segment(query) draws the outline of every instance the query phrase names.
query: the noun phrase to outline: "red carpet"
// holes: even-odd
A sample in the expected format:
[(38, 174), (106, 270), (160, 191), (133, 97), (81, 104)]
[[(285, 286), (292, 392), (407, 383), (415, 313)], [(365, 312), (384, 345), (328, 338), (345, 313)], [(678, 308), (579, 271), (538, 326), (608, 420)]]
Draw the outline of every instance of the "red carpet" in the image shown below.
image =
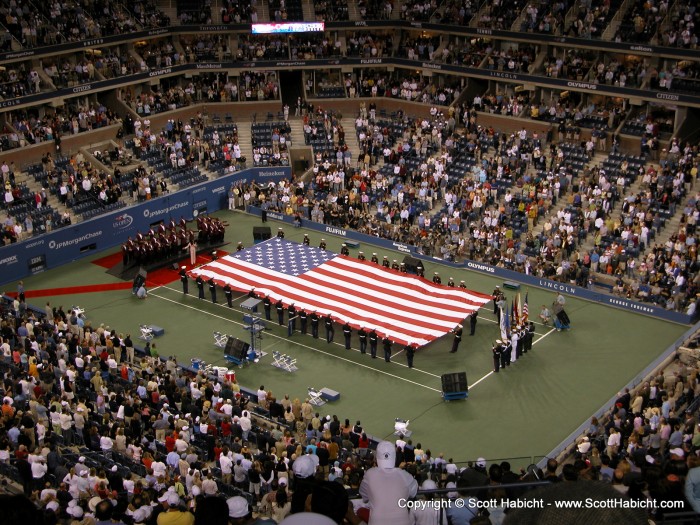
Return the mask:
[[(164, 286), (176, 281), (179, 280), (179, 268), (184, 265), (188, 270), (192, 269), (189, 258), (187, 258), (178, 262), (178, 270), (174, 270), (168, 267), (149, 272), (147, 276), (147, 287)], [(200, 266), (209, 263), (213, 259), (208, 255), (201, 254), (197, 256), (195, 266)], [(217, 257), (223, 257), (229, 254), (228, 252), (217, 250)]]
[[(28, 290), (24, 293), (27, 298), (48, 296), (65, 295), (100, 292), (124, 290), (132, 288), (132, 282), (121, 282), (119, 283), (100, 284), (90, 285), (86, 285), (70, 287), (64, 287), (36, 290)], [(15, 291), (10, 293), (6, 294), (13, 297), (17, 295)]]
[(121, 262), (123, 257), (121, 252), (117, 252), (117, 253), (100, 258), (91, 262), (94, 264), (103, 267), (107, 269), (111, 269), (113, 267), (117, 264)]
[[(132, 281), (115, 283), (87, 285), (54, 288), (38, 290), (28, 290), (24, 293), (27, 298), (77, 294), (124, 290), (130, 290), (133, 285)], [(179, 270), (174, 270), (170, 268), (161, 268), (161, 269), (149, 272), (147, 278), (147, 288), (167, 285), (179, 279)], [(93, 261), (93, 263), (105, 267), (110, 268), (116, 264), (121, 260), (121, 254), (115, 254)], [(196, 267), (208, 263), (213, 259), (208, 255), (198, 255), (196, 261)], [(187, 266), (187, 270), (192, 269), (188, 259), (179, 262), (178, 267), (183, 265)], [(217, 250), (217, 257), (223, 257), (229, 254), (228, 252)], [(14, 298), (18, 294), (15, 292), (7, 292), (7, 295)], [(108, 263), (111, 258), (112, 262)]]

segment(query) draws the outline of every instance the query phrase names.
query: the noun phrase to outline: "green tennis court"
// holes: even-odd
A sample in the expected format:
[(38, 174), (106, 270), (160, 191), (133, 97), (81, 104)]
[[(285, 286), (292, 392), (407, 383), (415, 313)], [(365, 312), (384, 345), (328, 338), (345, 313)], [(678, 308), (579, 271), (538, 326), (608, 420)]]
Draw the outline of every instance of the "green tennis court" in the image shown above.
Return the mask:
[[(347, 352), (342, 345), (342, 334), (336, 329), (336, 344), (298, 334), (288, 339), (287, 328), (270, 321), (262, 339), (262, 350), (268, 354), (258, 363), (236, 370), (239, 383), (252, 388), (263, 385), (279, 398), (286, 394), (304, 401), (308, 387), (328, 387), (341, 393), (340, 400), (320, 407), (318, 412), (361, 421), (366, 431), (378, 438), (393, 436), (394, 418), (409, 419), (413, 442), (459, 461), (476, 458), (535, 457), (545, 455), (665, 350), (688, 328), (569, 297), (566, 306), (574, 329), (561, 333), (538, 324), (532, 351), (505, 371), (492, 373), (491, 345), (500, 333), (490, 304), (481, 311), (475, 336), (469, 337), (467, 329), (458, 353), (449, 353), (453, 341), (449, 335), (417, 351), (413, 369), (407, 368), (405, 356), (395, 346), (391, 364), (359, 353), (357, 337), (353, 334), (353, 350)], [(102, 323), (137, 338), (140, 324), (152, 324), (164, 327), (165, 335), (154, 340), (161, 356), (173, 355), (187, 365), (194, 356), (212, 364), (223, 365), (223, 350), (214, 346), (213, 331), (222, 332), (245, 340), (249, 339), (238, 306), (245, 297), (239, 295), (232, 308), (183, 294), (174, 269), (172, 284), (150, 288), (148, 300), (139, 301), (127, 290), (55, 295), (52, 289), (85, 285), (107, 285), (121, 282), (92, 261), (105, 256), (108, 252), (25, 279), (25, 288), (31, 293), (29, 303), (42, 307), (49, 300), (53, 306), (81, 306), (93, 325)], [(446, 279), (465, 280), (469, 288), (488, 294), (503, 281), (466, 270), (457, 270), (426, 261), (426, 276), (437, 270)], [(225, 211), (215, 214), (230, 223), (226, 236), (230, 252), (240, 240), (247, 246), (252, 245), (252, 228), (260, 220), (245, 214)], [(467, 371), (470, 387), (468, 400), (446, 402), (441, 399), (441, 373)], [(536, 319), (542, 304), (551, 305), (553, 292), (521, 288), (522, 298), (528, 290), (530, 317)], [(296, 357), (299, 370), (291, 374), (271, 366), (273, 350)], [(316, 246), (322, 235), (308, 230), (285, 228), (287, 239), (300, 241), (306, 232)], [(361, 250), (397, 258), (400, 253), (361, 245)], [(339, 251), (343, 239), (324, 234), (330, 250)]]

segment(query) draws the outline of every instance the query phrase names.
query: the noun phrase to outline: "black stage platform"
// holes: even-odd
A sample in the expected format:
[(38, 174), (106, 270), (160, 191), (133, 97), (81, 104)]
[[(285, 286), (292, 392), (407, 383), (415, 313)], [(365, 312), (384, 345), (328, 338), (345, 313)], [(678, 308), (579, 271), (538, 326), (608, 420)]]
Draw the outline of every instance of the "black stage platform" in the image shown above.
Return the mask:
[[(179, 253), (144, 264), (140, 265), (134, 261), (125, 268), (121, 261), (107, 271), (107, 273), (125, 281), (132, 281), (142, 268), (149, 272), (177, 264), (186, 259), (189, 267), (189, 250), (182, 249)], [(215, 243), (198, 244), (197, 255), (208, 254), (225, 246), (230, 243), (224, 242), (219, 242)]]

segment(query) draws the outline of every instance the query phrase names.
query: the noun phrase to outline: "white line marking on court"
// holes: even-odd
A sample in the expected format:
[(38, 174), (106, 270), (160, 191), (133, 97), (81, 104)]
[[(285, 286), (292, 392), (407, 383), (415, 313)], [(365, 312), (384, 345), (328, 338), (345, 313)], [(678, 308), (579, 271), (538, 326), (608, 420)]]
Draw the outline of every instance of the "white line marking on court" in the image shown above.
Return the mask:
[[(406, 382), (440, 393), (443, 391), (422, 384), (390, 373), (382, 370), (377, 369), (367, 365), (353, 361), (349, 359), (303, 344), (299, 342), (287, 339), (290, 342), (297, 345), (319, 353), (339, 359), (347, 362)], [(240, 326), (245, 326), (244, 324), (212, 313), (207, 312), (171, 299), (154, 294), (151, 295), (154, 297), (195, 310), (204, 314), (212, 316)], [(280, 340), (285, 340), (285, 338), (272, 333), (266, 335), (269, 335)]]
[(556, 331), (556, 328), (551, 328), (550, 331), (543, 335), (535, 341), (534, 340), (533, 345), (536, 344), (552, 333)]
[[(228, 308), (227, 303), (214, 303), (218, 306), (225, 308), (226, 310), (239, 312), (240, 313), (244, 313), (249, 312), (236, 307), (232, 308)], [(441, 378), (441, 376), (418, 368), (413, 367), (412, 370), (417, 371), (436, 378)], [(408, 365), (398, 362), (392, 360), (391, 363), (403, 367), (408, 368)], [(178, 293), (182, 293), (178, 290), (174, 289), (167, 286), (161, 286), (164, 288), (172, 291)], [(339, 342), (334, 341), (332, 344), (339, 346), (344, 348), (344, 344)], [(359, 348), (355, 348), (351, 347), (351, 350), (359, 353), (360, 352)], [(392, 356), (392, 359), (403, 351), (403, 349)], [(240, 299), (247, 296), (247, 293), (237, 298)], [(297, 330), (295, 333), (302, 335), (300, 331)], [(311, 335), (307, 333), (306, 336), (311, 337)]]
[(469, 388), (472, 389), (481, 382), (493, 374), (495, 373), (492, 371), (491, 371), (485, 375), (470, 386)]
[[(478, 316), (478, 319), (481, 319), (492, 323), (499, 324), (499, 321), (493, 319), (480, 316)], [(535, 321), (532, 321), (534, 324), (542, 326), (547, 326), (543, 324)]]

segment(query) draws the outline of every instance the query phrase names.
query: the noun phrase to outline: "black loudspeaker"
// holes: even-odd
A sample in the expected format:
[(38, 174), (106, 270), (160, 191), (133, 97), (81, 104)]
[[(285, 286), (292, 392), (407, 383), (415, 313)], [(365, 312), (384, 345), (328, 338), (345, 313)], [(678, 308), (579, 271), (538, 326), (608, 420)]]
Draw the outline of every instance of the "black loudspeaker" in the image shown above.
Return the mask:
[(258, 241), (262, 241), (267, 240), (271, 238), (271, 231), (270, 227), (260, 226), (254, 226), (253, 229), (253, 239)]
[(409, 255), (406, 255), (403, 260), (403, 264), (405, 265), (407, 271), (411, 273), (418, 273), (417, 269), (420, 264), (420, 260)]
[(468, 392), (467, 376), (465, 372), (459, 372), (457, 373), (443, 374), (441, 377), (443, 393), (447, 394), (459, 392)]
[(243, 341), (234, 337), (229, 337), (226, 344), (224, 352), (225, 355), (229, 355), (241, 360), (245, 359), (247, 355), (250, 345)]

